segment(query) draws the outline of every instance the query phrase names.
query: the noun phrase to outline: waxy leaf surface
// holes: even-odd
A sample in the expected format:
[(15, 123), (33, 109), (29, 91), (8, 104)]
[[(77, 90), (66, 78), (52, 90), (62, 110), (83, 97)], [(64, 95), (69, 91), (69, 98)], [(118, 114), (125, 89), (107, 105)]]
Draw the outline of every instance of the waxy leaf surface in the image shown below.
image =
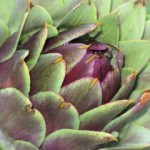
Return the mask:
[(46, 133), (47, 135), (55, 131), (63, 128), (74, 129), (78, 129), (79, 127), (79, 120), (78, 113), (74, 106), (70, 104), (65, 102), (62, 97), (57, 94), (53, 92), (41, 92), (32, 96), (31, 99), (33, 106), (41, 112), (46, 122)]

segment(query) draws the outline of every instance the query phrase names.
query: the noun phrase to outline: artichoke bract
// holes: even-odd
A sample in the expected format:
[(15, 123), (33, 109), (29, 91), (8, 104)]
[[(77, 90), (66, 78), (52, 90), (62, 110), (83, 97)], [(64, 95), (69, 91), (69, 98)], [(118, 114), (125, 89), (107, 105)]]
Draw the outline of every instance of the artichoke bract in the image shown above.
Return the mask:
[(106, 150), (141, 150), (150, 149), (150, 87), (150, 2), (149, 0), (87, 0), (2, 0), (0, 2), (0, 149), (5, 150)]

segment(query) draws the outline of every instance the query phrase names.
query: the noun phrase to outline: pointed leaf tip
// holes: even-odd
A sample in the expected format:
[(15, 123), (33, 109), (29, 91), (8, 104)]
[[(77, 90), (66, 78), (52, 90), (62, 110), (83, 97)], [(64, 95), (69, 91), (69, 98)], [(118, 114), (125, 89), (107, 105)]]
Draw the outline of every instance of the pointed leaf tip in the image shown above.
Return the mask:
[(55, 64), (58, 63), (63, 60), (63, 56), (59, 56), (61, 57), (56, 58), (53, 63)]
[(87, 45), (80, 46), (77, 48), (81, 49), (85, 49), (89, 48), (91, 44)]
[(94, 87), (94, 86), (98, 80), (98, 78), (96, 78), (92, 80), (90, 87), (90, 89)]
[(141, 104), (145, 104), (144, 105), (148, 103), (150, 100), (150, 90), (146, 90), (148, 91), (145, 91), (143, 95), (142, 95), (140, 100)]

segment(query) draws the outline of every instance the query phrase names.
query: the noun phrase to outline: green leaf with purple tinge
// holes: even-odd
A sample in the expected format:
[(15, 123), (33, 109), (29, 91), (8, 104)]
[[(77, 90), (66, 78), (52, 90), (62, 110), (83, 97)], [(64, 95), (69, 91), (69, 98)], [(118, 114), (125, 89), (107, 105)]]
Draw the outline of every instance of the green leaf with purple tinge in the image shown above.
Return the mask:
[(129, 119), (133, 118), (135, 116), (139, 117), (141, 115), (139, 115), (141, 111), (146, 109), (146, 106), (150, 103), (148, 103), (150, 99), (150, 94), (147, 92), (145, 92), (139, 99), (138, 103), (137, 101), (136, 103), (133, 107), (120, 116), (116, 118), (106, 125), (104, 129), (103, 130), (103, 131), (108, 132), (119, 131), (124, 127), (127, 122), (129, 122)]
[(31, 74), (31, 90), (30, 94), (32, 95), (38, 93), (36, 92), (51, 91), (55, 91), (53, 92), (59, 93), (59, 91), (62, 85), (66, 72), (66, 67), (65, 62), (63, 59), (61, 54), (55, 53), (51, 53), (53, 54), (45, 54), (41, 55), (36, 65), (31, 71), (30, 76)]
[(19, 140), (17, 140), (14, 142), (15, 148), (15, 150), (37, 150), (39, 149), (32, 144), (31, 143)]
[[(119, 138), (120, 139), (118, 143), (114, 144), (114, 147), (121, 147), (125, 148), (123, 150), (126, 148), (129, 148), (130, 150), (131, 147), (137, 150), (141, 150), (145, 150), (144, 148), (145, 146), (145, 148), (150, 146), (150, 130), (146, 128), (137, 122), (134, 122), (124, 127), (120, 133)], [(143, 149), (142, 148), (140, 149), (140, 147), (143, 147)]]
[(41, 92), (32, 96), (31, 99), (32, 103), (34, 108), (38, 109), (42, 114), (46, 122), (46, 135), (47, 135), (57, 130), (65, 128), (70, 129), (78, 129), (79, 127), (79, 117), (78, 113), (76, 109), (72, 104), (68, 103), (65, 102), (62, 97), (57, 94), (53, 92)]
[[(19, 41), (20, 35), (22, 31), (22, 29), (28, 14), (28, 12), (26, 12), (26, 10), (28, 6), (28, 5), (27, 1), (21, 0), (17, 0), (18, 2), (13, 11), (11, 15), (11, 17), (8, 23), (8, 26), (10, 30), (10, 35), (11, 35), (3, 44), (0, 48), (0, 63), (5, 61), (11, 58), (15, 52), (17, 48), (17, 45)], [(19, 14), (18, 12), (19, 10)]]
[(1, 63), (8, 60), (8, 59), (12, 57), (16, 50), (16, 42), (18, 37), (18, 33), (17, 32), (13, 34), (2, 44), (2, 46), (0, 48), (0, 63)]
[(137, 73), (133, 72), (125, 79), (124, 84), (123, 82), (120, 88), (113, 98), (112, 99), (111, 101), (115, 101), (121, 99), (119, 100), (123, 99), (128, 98), (128, 96), (132, 90), (134, 86), (136, 79), (136, 74)]
[(24, 61), (25, 57), (28, 55), (28, 51), (17, 51), (14, 56), (10, 59), (2, 63), (0, 63), (0, 68), (1, 72), (0, 77), (0, 89), (6, 88), (8, 87), (12, 87), (17, 89), (21, 91), (24, 95), (28, 95), (30, 90), (30, 80), (29, 71), (25, 62)]
[(14, 145), (13, 147), (13, 142), (12, 138), (8, 137), (7, 132), (5, 132), (3, 128), (1, 129), (0, 130), (0, 150), (4, 150), (8, 149), (11, 150), (15, 150)]
[(66, 129), (63, 129), (56, 131), (46, 137), (44, 142), (43, 145), (43, 150), (47, 150), (51, 149), (54, 150), (58, 149), (65, 150), (89, 150), (87, 149), (94, 150), (101, 146), (99, 145), (102, 144), (107, 143), (112, 141), (116, 141), (116, 138), (114, 137), (110, 134), (103, 132), (88, 131), (84, 130), (76, 130)]
[(60, 33), (57, 37), (47, 40), (47, 42), (44, 50), (47, 51), (51, 49), (53, 49), (57, 47), (62, 46), (64, 44), (65, 44), (70, 41), (79, 37), (88, 33), (93, 30), (97, 27), (97, 24), (89, 24), (85, 25), (81, 25), (73, 28), (67, 31)]
[(79, 113), (80, 114), (81, 114), (87, 111), (100, 105), (101, 105), (102, 101), (102, 94), (100, 85), (98, 80), (95, 84), (93, 84), (95, 80), (94, 78), (86, 77), (88, 78), (83, 78), (73, 82), (72, 83), (65, 86), (61, 89), (60, 94), (64, 99), (65, 101), (70, 103), (74, 105), (77, 109)]
[(47, 39), (48, 31), (47, 27), (43, 27), (38, 33), (34, 35), (25, 43), (21, 46), (22, 49), (26, 49), (29, 50), (29, 55), (26, 59), (27, 67), (28, 65), (29, 70), (32, 70), (33, 68), (36, 64), (39, 58), (44, 46), (46, 39)]
[[(114, 147), (116, 146), (112, 147), (110, 145), (110, 148), (106, 148), (98, 149), (99, 150), (149, 150), (150, 146), (150, 144), (138, 144), (137, 146), (129, 145), (127, 147), (125, 146), (120, 146)], [(112, 144), (111, 143), (111, 145), (112, 145)]]
[(0, 104), (1, 102), (0, 109), (0, 113), (1, 111), (0, 118), (0, 127), (2, 130), (3, 134), (9, 138), (9, 137), (13, 140), (18, 140), (18, 139), (30, 142), (38, 147), (41, 145), (44, 139), (46, 130), (44, 118), (43, 117), (40, 112), (36, 110), (31, 108), (32, 106), (30, 100), (25, 97), (21, 92), (13, 88), (5, 88), (7, 89), (0, 90)]
[(62, 54), (63, 57), (66, 63), (66, 67), (67, 73), (81, 61), (84, 57), (87, 52), (87, 49), (85, 44), (75, 43), (69, 43), (71, 44), (64, 45), (54, 49), (48, 51), (45, 53), (58, 53)]
[[(149, 115), (150, 111), (150, 103), (148, 103), (146, 107), (142, 110), (140, 111), (141, 112), (131, 118), (129, 121), (130, 122), (135, 121), (142, 125), (143, 126), (148, 129), (150, 129), (150, 119)], [(146, 91), (148, 92), (145, 92), (142, 96), (143, 99), (148, 99), (150, 102), (150, 91)]]
[(113, 119), (118, 115), (132, 103), (134, 102), (131, 100), (123, 100), (119, 101), (113, 102), (97, 107), (96, 108), (86, 112), (81, 115), (80, 116), (80, 129), (83, 130), (89, 130), (100, 131)]

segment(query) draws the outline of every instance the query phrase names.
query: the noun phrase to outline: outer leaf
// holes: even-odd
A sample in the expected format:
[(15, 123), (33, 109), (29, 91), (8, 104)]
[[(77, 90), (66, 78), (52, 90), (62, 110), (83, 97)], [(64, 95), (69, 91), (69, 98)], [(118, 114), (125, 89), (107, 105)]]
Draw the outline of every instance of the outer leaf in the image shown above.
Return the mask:
[(121, 86), (123, 84), (128, 76), (134, 72), (135, 71), (131, 68), (124, 67), (123, 69), (122, 67), (121, 74)]
[(148, 15), (146, 15), (146, 19), (147, 21), (150, 20), (150, 14)]
[[(132, 122), (134, 120), (143, 126), (148, 129), (150, 129), (150, 120), (149, 116), (150, 110), (150, 103), (148, 103), (146, 107), (137, 115), (136, 115), (129, 120), (129, 122)], [(150, 91), (146, 91), (148, 92), (145, 92), (142, 96), (143, 99), (148, 99), (150, 102)]]
[(5, 42), (9, 35), (9, 29), (7, 25), (1, 20), (0, 21), (0, 38), (1, 36), (0, 41), (0, 46)]
[(126, 40), (137, 40), (141, 39), (141, 38), (143, 34), (145, 24), (146, 10), (145, 5), (144, 7), (143, 1), (139, 1), (133, 2), (131, 0), (131, 2), (124, 5), (117, 10), (119, 14), (120, 24), (120, 39), (121, 41)]
[(139, 144), (136, 146), (131, 145), (129, 146), (130, 145), (126, 146), (120, 146), (107, 148), (98, 149), (101, 150), (149, 150), (150, 146), (149, 144)]
[(12, 88), (5, 88), (7, 89), (0, 90), (0, 104), (1, 102), (0, 109), (1, 114), (0, 117), (1, 130), (2, 128), (5, 136), (5, 131), (7, 135), (15, 140), (20, 139), (26, 141), (28, 141), (39, 147), (43, 141), (43, 140), (45, 136), (45, 122), (42, 116), (37, 110), (33, 110), (31, 107), (31, 102), (21, 93), (17, 90)]
[(79, 113), (80, 114), (81, 114), (87, 111), (100, 105), (101, 105), (102, 96), (101, 89), (99, 82), (97, 82), (93, 85), (92, 85), (94, 78), (82, 78), (82, 79), (75, 81), (68, 85), (63, 87), (60, 92), (65, 101), (66, 101), (73, 104), (77, 109)]
[[(55, 11), (51, 11), (53, 10), (53, 6), (50, 7), (52, 8), (49, 8), (50, 14), (52, 14), (52, 15), (54, 19), (54, 23), (55, 21), (56, 26), (59, 26), (61, 22), (75, 10), (81, 5), (82, 1), (80, 0), (61, 0), (63, 2), (59, 2), (60, 10), (57, 4), (57, 9)], [(51, 3), (54, 4), (54, 2)], [(60, 0), (56, 0), (59, 1), (60, 1)]]
[(6, 133), (3, 129), (0, 129), (0, 150), (4, 150), (8, 149), (11, 150), (15, 150), (14, 146), (13, 145), (13, 141)]
[(146, 21), (144, 32), (144, 33), (142, 38), (148, 40), (150, 40), (150, 20)]
[(136, 90), (149, 90), (150, 88), (150, 63), (148, 63), (148, 64), (145, 68), (139, 75), (137, 78), (137, 81), (135, 87)]
[(37, 150), (39, 149), (32, 144), (31, 143), (19, 140), (18, 140), (14, 142), (15, 148), (17, 150)]
[[(91, 2), (78, 0), (67, 0), (61, 1), (63, 0), (50, 1), (52, 0), (41, 1), (33, 0), (33, 4), (39, 4), (46, 8), (50, 13), (54, 19), (56, 25), (59, 26), (63, 27), (74, 26), (84, 24), (92, 23), (96, 22), (97, 18), (96, 17), (96, 10), (95, 6)], [(52, 5), (47, 5), (49, 3)], [(53, 9), (54, 7), (55, 9), (55, 10)]]
[(149, 53), (150, 41), (140, 40), (142, 41), (127, 41), (121, 42), (120, 41), (119, 46), (122, 50), (125, 55), (126, 60), (125, 61), (125, 67), (129, 67), (134, 69), (135, 71), (140, 72), (143, 67), (144, 67), (146, 63), (147, 64), (149, 59), (150, 59)]
[(119, 35), (119, 31), (118, 18), (117, 14), (113, 13), (115, 14), (109, 14), (111, 15), (104, 17), (101, 21), (100, 19), (101, 27), (101, 32), (97, 37), (96, 35), (96, 40), (100, 42), (102, 42), (110, 44), (117, 46), (118, 45)]
[(121, 100), (123, 101), (118, 101), (106, 104), (98, 107), (87, 112), (86, 112), (80, 116), (80, 122), (81, 120), (80, 129), (86, 130), (90, 130), (101, 131), (104, 127), (105, 126), (114, 118), (119, 114), (126, 108), (129, 107), (127, 106), (133, 102), (130, 100)]
[(136, 122), (133, 122), (133, 123), (125, 127), (121, 132), (119, 137), (120, 139), (119, 143), (115, 144), (117, 148), (118, 147), (122, 147), (126, 148), (130, 147), (129, 148), (131, 147), (135, 149), (135, 148), (139, 149), (138, 145), (141, 146), (141, 145), (145, 145), (146, 148), (149, 145), (150, 141), (150, 130), (147, 129), (141, 125)]
[(16, 42), (18, 37), (18, 33), (15, 33), (9, 37), (5, 42), (5, 44), (4, 42), (0, 48), (0, 63), (1, 63), (8, 60), (8, 59), (12, 57), (16, 50), (16, 45), (17, 47)]
[(110, 12), (111, 0), (103, 1), (105, 0), (93, 0), (93, 2), (95, 5), (97, 9), (97, 13), (98, 19), (102, 18), (109, 14)]
[(6, 24), (7, 24), (10, 18), (10, 17), (15, 5), (16, 5), (17, 1), (18, 0), (10, 0), (12, 1), (8, 0), (1, 0), (0, 3), (0, 20), (4, 21)]
[(32, 70), (31, 73), (31, 95), (35, 94), (38, 92), (49, 91), (53, 91), (57, 93), (59, 93), (59, 91), (60, 89), (65, 76), (65, 64), (64, 60), (63, 60), (61, 55), (57, 53), (52, 53), (54, 54), (45, 54), (41, 55), (37, 64)]
[[(138, 112), (139, 113), (143, 110), (144, 110), (146, 106), (147, 106), (150, 99), (150, 95), (146, 93), (144, 93), (139, 100), (139, 101), (136, 105), (126, 112), (120, 116), (113, 120), (108, 124), (107, 124), (103, 130), (103, 131), (107, 132), (120, 131), (122, 127), (123, 128), (127, 122), (129, 122), (129, 119), (133, 117), (134, 116), (138, 116)], [(145, 94), (147, 95), (144, 95)]]
[(46, 122), (46, 128), (47, 126), (46, 133), (47, 135), (55, 131), (63, 128), (72, 129), (78, 129), (79, 127), (79, 119), (77, 110), (74, 107), (74, 106), (68, 103), (65, 103), (62, 97), (53, 92), (41, 92), (31, 97), (32, 102), (34, 107), (38, 109), (43, 115)]
[[(56, 1), (52, 0), (32, 0), (32, 3), (35, 4), (43, 6), (52, 16), (53, 20), (54, 18), (54, 23), (57, 25), (69, 14), (81, 4), (81, 0), (54, 0)], [(47, 4), (51, 4), (52, 5), (47, 5)]]
[(49, 39), (47, 42), (45, 47), (45, 51), (49, 51), (47, 50), (53, 49), (67, 43), (68, 42), (83, 35), (84, 35), (93, 30), (96, 28), (97, 24), (89, 24), (85, 25), (81, 25), (67, 31), (61, 33), (56, 37), (52, 39)]
[(58, 31), (56, 27), (51, 25), (49, 25), (47, 26), (48, 30), (48, 38), (50, 38), (54, 37), (58, 35)]
[(86, 150), (91, 149), (89, 150), (94, 150), (98, 148), (100, 144), (106, 143), (111, 141), (115, 141), (117, 139), (110, 134), (103, 132), (85, 131), (75, 130), (63, 129), (55, 132), (46, 137), (46, 138), (43, 145), (43, 150), (56, 149), (67, 150), (65, 149), (76, 150)]
[(6, 88), (9, 87), (13, 87), (19, 90), (26, 95), (30, 94), (29, 93), (30, 87), (30, 80), (29, 71), (25, 62), (24, 63), (24, 59), (28, 54), (28, 52), (24, 51), (17, 51), (13, 57), (7, 61), (4, 61), (6, 62), (0, 64), (0, 71), (1, 69), (0, 78), (0, 89)]
[(133, 99), (137, 101), (138, 102), (139, 101), (141, 96), (142, 96), (143, 92), (143, 90), (133, 90), (129, 96), (129, 99)]
[(120, 7), (125, 4), (125, 5), (129, 2), (134, 2), (138, 0), (116, 0), (118, 1), (114, 0), (111, 0), (111, 9), (112, 11), (118, 8), (119, 7)]
[(147, 14), (150, 14), (150, 0), (145, 0), (146, 6)]
[[(19, 42), (20, 35), (22, 31), (23, 26), (25, 22), (26, 18), (28, 14), (28, 11), (26, 14), (25, 12), (27, 8), (27, 1), (22, 0), (18, 0), (18, 2), (14, 9), (12, 14), (11, 17), (13, 17), (9, 20), (8, 25), (9, 29), (10, 28), (11, 33), (11, 37), (8, 39), (7, 40), (0, 48), (0, 63), (5, 61), (12, 57), (16, 50), (18, 42)], [(17, 13), (18, 11), (19, 9), (20, 11), (20, 13)], [(16, 12), (17, 14), (16, 16)]]
[(40, 56), (41, 52), (43, 49), (45, 42), (47, 38), (48, 32), (48, 30), (45, 26), (40, 32), (34, 35), (22, 46), (21, 47), (21, 48), (26, 49), (30, 50), (29, 51), (29, 55), (26, 60), (26, 62), (28, 66), (29, 70), (33, 70), (32, 69), (36, 64)]
[[(5, 145), (1, 140), (0, 143), (0, 148), (1, 150), (5, 150), (6, 149)], [(15, 149), (10, 149), (13, 150)]]
[[(17, 33), (19, 29), (21, 33), (22, 29), (22, 27), (24, 23), (24, 15), (28, 13), (26, 11), (29, 5), (29, 2), (26, 0), (16, 0), (16, 5), (14, 5), (14, 7), (11, 13), (11, 14), (10, 18), (8, 22), (8, 26), (11, 32), (11, 35), (15, 33), (16, 31)], [(20, 36), (20, 32), (18, 35), (18, 40)], [(6, 6), (5, 8), (7, 8)]]
[(81, 5), (80, 5), (75, 9), (71, 12), (60, 22), (59, 27), (64, 27), (66, 28), (80, 25), (85, 24), (96, 23), (97, 19), (97, 15), (96, 17), (97, 14), (95, 5), (91, 2), (87, 1), (82, 1)]
[(133, 88), (135, 83), (136, 77), (136, 73), (134, 72), (128, 76), (120, 88), (116, 94), (113, 98), (112, 101), (119, 100), (119, 99), (123, 99), (127, 98), (129, 94)]
[[(19, 44), (20, 47), (26, 43), (28, 42), (26, 41), (30, 41), (29, 40), (33, 35), (34, 37), (36, 33), (37, 35), (39, 31), (40, 32), (42, 28), (41, 26), (40, 28), (38, 28), (26, 34), (23, 34), (20, 39), (20, 46)], [(45, 22), (46, 23), (42, 26), (48, 29), (48, 33), (47, 38), (51, 38), (57, 36), (58, 35), (58, 31), (55, 26), (48, 24)]]
[(101, 29), (101, 25), (99, 21), (97, 28), (96, 26), (95, 30), (93, 30), (93, 31), (89, 33), (89, 36), (93, 38), (94, 37), (96, 37), (99, 33), (100, 35)]
[(45, 23), (51, 24), (53, 23), (52, 19), (50, 15), (43, 7), (36, 5), (33, 7), (32, 8), (26, 21), (25, 25), (23, 29), (23, 34), (25, 34), (37, 29), (43, 27)]

